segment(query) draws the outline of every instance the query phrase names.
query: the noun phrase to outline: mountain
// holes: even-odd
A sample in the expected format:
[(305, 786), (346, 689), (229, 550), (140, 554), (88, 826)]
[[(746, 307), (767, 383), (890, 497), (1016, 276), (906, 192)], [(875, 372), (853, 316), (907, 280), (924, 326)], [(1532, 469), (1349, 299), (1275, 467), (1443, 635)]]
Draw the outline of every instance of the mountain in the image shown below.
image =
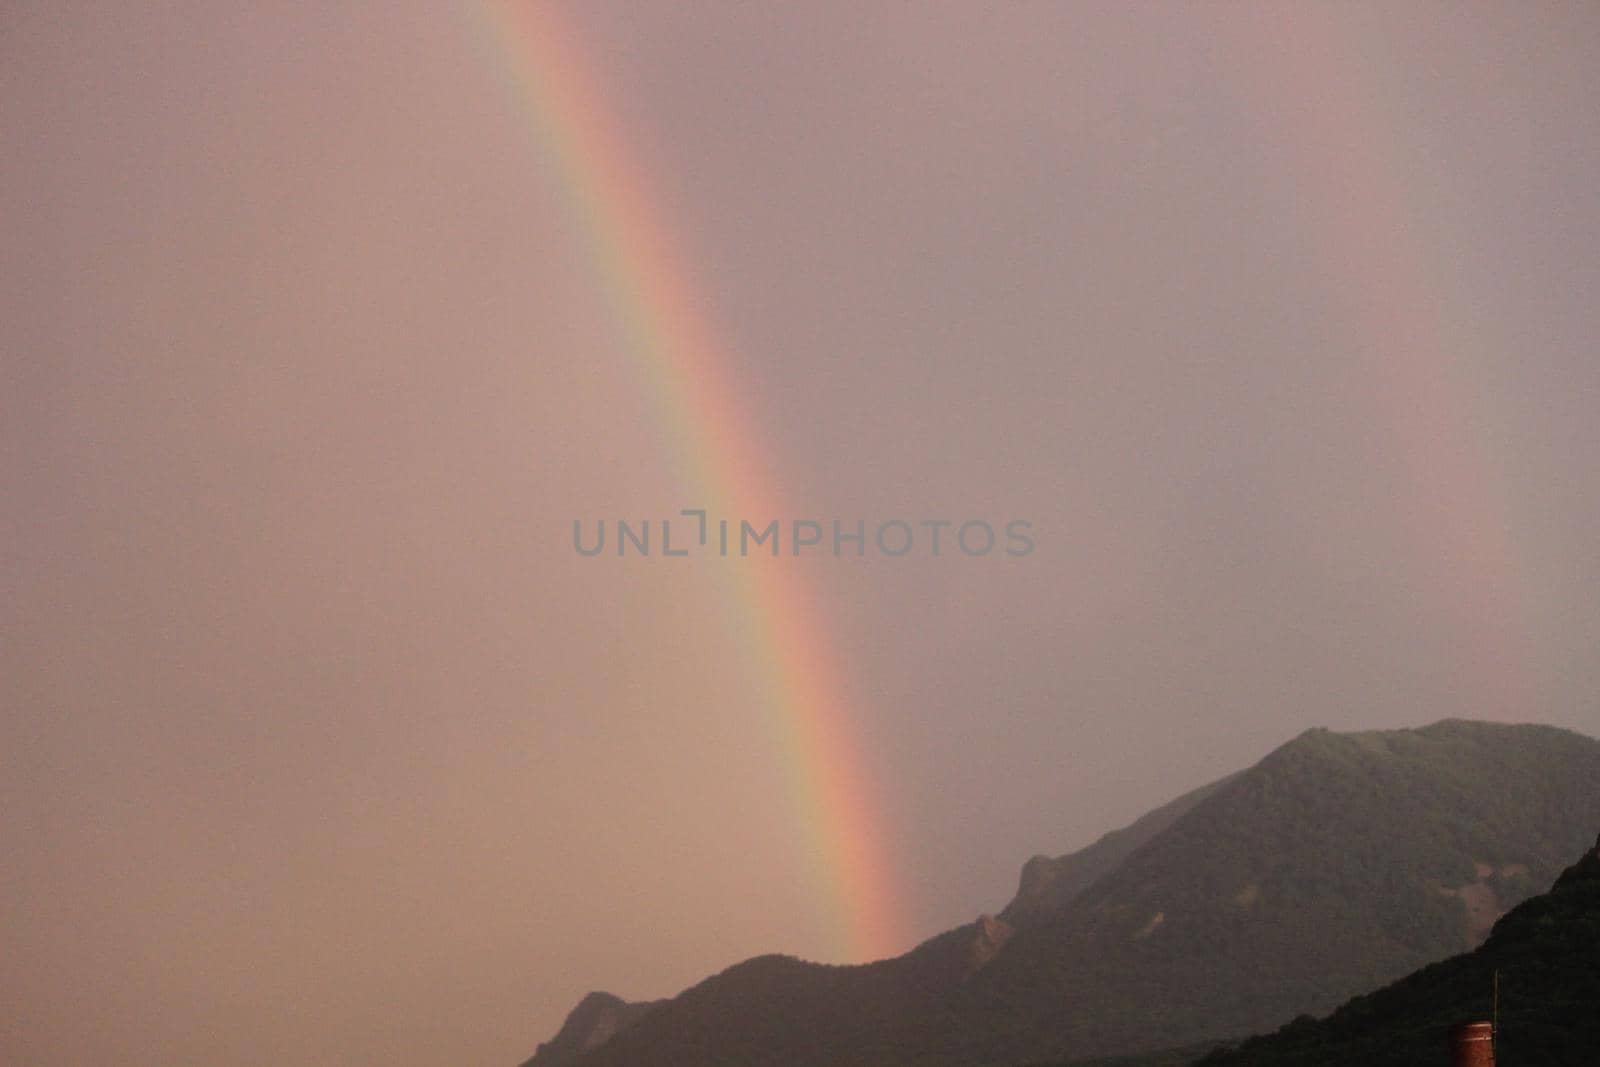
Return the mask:
[(1283, 746), (1251, 768), (1179, 799), (1073, 856), (1028, 862), (1016, 899), (1000, 914), (929, 940), (905, 956), (858, 967), (826, 967), (775, 956), (746, 961), (689, 989), (575, 1061), (583, 1067), (912, 1067), (968, 1067), (1118, 1056), (1187, 1047), (1269, 1029), (1301, 1014), (1327, 1012), (1347, 998), (1480, 943), (1495, 919), (1554, 880), (1566, 860), (1584, 848), (1600, 815), (1600, 742), (1554, 728), (1447, 721), (1420, 730), (1343, 734), (1314, 729)]
[(586, 1053), (606, 1043), (618, 1033), (637, 1022), (664, 1001), (629, 1003), (609, 993), (593, 992), (584, 997), (568, 1016), (554, 1038), (538, 1047), (535, 1054), (522, 1067), (565, 1067), (576, 1062)]
[[(1017, 895), (998, 918), (981, 914), (974, 923), (939, 934), (899, 957), (856, 967), (829, 966), (776, 955), (753, 958), (713, 977), (677, 997), (667, 1024), (651, 1027), (583, 1065), (624, 1062), (633, 1045), (651, 1045), (661, 1063), (692, 1064), (719, 1062), (759, 1064), (768, 1062), (786, 1065), (795, 1046), (811, 1044), (817, 1057), (826, 1052), (848, 1055), (880, 1034), (912, 1026), (921, 1015), (938, 1010), (951, 993), (996, 956), (1018, 925), (1031, 925), (1057, 912), (1070, 898), (1162, 830), (1221, 783), (1215, 783), (1179, 798), (1078, 852), (1056, 857), (1035, 856), (1024, 866)], [(593, 1002), (598, 996), (621, 1006), (624, 1002), (607, 994), (591, 994), (572, 1011), (557, 1037), (544, 1045), (523, 1067), (565, 1067), (621, 1030), (622, 1026), (596, 1026)], [(772, 1003), (787, 1005), (784, 1011), (772, 1012)], [(828, 1020), (818, 1033), (817, 1018)]]
[(1076, 898), (1061, 917), (1017, 940), (977, 979), (958, 990), (942, 1023), (914, 1035), (931, 1063), (996, 1063), (1135, 1052), (1266, 1030), (1300, 1014), (1327, 1012), (1346, 999), (1479, 943), (1496, 917), (1550, 883), (1570, 857), (1584, 849), (1600, 816), (1600, 743), (1569, 732), (1542, 727), (1447, 721), (1419, 730), (1347, 734), (1310, 730), (1217, 790)]
[(1600, 1062), (1600, 846), (1599, 842), (1545, 894), (1523, 903), (1497, 922), (1487, 942), (1473, 951), (1430, 966), (1375, 993), (1353, 999), (1322, 1021), (1300, 1018), (1271, 1035), (1250, 1040), (1234, 1050), (1214, 1053), (1199, 1062), (1205, 1067), (1336, 1067), (1357, 1063), (1372, 1067), (1448, 1067), (1448, 1029), (1457, 1022), (1492, 1018), (1495, 974), (1500, 984), (1500, 1032), (1496, 1047), (1501, 1067), (1589, 1067)]
[(900, 957), (861, 966), (827, 966), (775, 955), (748, 960), (691, 988), (579, 1062), (585, 1067), (644, 1064), (739, 1064), (748, 1067), (785, 1067), (792, 1063), (844, 1063), (852, 1056), (893, 1054), (885, 1038), (937, 1010), (950, 993), (992, 961), (1013, 934), (1009, 925), (984, 915), (972, 924), (941, 934)]
[(1146, 814), (1127, 827), (1107, 833), (1093, 844), (1077, 852), (1053, 858), (1041, 855), (1031, 858), (1023, 867), (1016, 896), (1000, 914), (1000, 918), (1015, 926), (1024, 927), (1038, 924), (1062, 913), (1077, 896), (1101, 877), (1115, 868), (1147, 841), (1163, 831), (1203, 800), (1233, 780), (1231, 776), (1192, 791)]
[(1201, 1058), (1219, 1048), (1228, 1047), (1228, 1042), (1208, 1041), (1182, 1048), (1122, 1056), (1075, 1059), (1066, 1063), (1032, 1064), (1027, 1067), (1194, 1067)]

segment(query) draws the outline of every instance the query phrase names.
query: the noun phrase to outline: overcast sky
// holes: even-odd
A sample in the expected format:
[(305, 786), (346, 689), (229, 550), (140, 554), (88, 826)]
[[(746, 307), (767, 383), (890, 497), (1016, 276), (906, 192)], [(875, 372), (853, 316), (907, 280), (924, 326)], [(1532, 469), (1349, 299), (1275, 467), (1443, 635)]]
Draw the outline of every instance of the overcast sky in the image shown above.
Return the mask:
[[(510, 1064), (529, 1054), (588, 989), (657, 998), (761, 951), (836, 960), (837, 906), (818, 895), (779, 743), (728, 603), (727, 560), (580, 558), (572, 520), (660, 517), (697, 504), (671, 411), (620, 326), (616, 296), (532, 117), (514, 46), (475, 3), (97, 5), (10, 3), (0, 15), (0, 549), (0, 1060), (33, 1064)], [(1004, 904), (1026, 857), (1076, 848), (1181, 792), (1246, 765), (1309, 726), (1389, 729), (1455, 716), (1552, 722), (1600, 735), (1600, 126), (1600, 11), (1590, 5), (583, 4), (559, 9), (729, 360), (730, 394), (759, 439), (785, 519), (1031, 521), (1032, 554), (794, 559), (854, 705), (849, 726), (878, 798), (904, 945)]]

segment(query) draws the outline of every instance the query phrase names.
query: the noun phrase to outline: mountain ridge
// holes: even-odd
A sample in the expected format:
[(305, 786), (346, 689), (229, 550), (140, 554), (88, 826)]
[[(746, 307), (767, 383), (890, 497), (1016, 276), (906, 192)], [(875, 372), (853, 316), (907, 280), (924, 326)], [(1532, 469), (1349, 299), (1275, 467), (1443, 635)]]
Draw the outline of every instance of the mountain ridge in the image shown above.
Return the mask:
[[(1471, 916), (1459, 890), (1482, 883), (1481, 865), (1491, 866), (1498, 912), (1538, 892), (1586, 842), (1600, 804), (1600, 741), (1552, 727), (1444, 720), (1419, 729), (1341, 733), (1308, 729), (1208, 796), (1078, 898), (1072, 911), (1020, 941), (956, 999), (952, 1025), (923, 1036), (930, 1046), (963, 1049), (928, 1062), (975, 1063), (1143, 1052), (1258, 1031), (1297, 1015), (1330, 1010), (1344, 999), (1471, 946)], [(981, 1047), (961, 1039), (981, 1029), (1004, 1036)], [(1126, 1004), (1153, 1006), (1130, 1016)]]
[[(1600, 807), (1600, 742), (1557, 728), (1445, 720), (1420, 729), (1350, 733), (1306, 730), (1245, 770), (1178, 798), (1062, 861), (1070, 879), (1103, 862), (1111, 838), (1117, 860), (1080, 888), (1062, 881), (1064, 901), (1050, 901), (1051, 882), (1021, 880), (1017, 898), (996, 917), (933, 937), (902, 957), (856, 967), (826, 967), (778, 957), (759, 957), (704, 980), (576, 1061), (583, 1067), (660, 1067), (682, 1063), (785, 1067), (954, 1067), (1112, 1056), (1190, 1046), (1265, 1030), (1299, 1015), (1330, 1010), (1344, 1000), (1474, 944), (1484, 921), (1537, 892), (1586, 841)], [(973, 945), (990, 941), (978, 962)]]
[(1035, 855), (1024, 864), (1015, 896), (999, 914), (1000, 918), (1014, 925), (1028, 925), (1045, 920), (1070, 904), (1071, 900), (1120, 863), (1152, 837), (1161, 832), (1203, 800), (1244, 772), (1237, 772), (1190, 791), (1141, 816), (1129, 825), (1106, 833), (1085, 848), (1056, 857)]
[(563, 1067), (576, 1062), (586, 1053), (604, 1044), (617, 1034), (638, 1021), (666, 1001), (629, 1002), (609, 992), (596, 991), (588, 994), (569, 1013), (556, 1035), (549, 1041), (539, 1045), (534, 1055), (523, 1063), (522, 1067)]

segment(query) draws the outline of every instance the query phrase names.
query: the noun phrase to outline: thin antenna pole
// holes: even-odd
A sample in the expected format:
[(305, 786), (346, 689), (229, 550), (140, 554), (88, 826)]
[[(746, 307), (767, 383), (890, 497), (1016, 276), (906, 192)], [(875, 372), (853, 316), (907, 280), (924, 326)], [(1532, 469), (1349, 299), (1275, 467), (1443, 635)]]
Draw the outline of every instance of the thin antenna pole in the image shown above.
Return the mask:
[(1493, 972), (1493, 1009), (1491, 1039), (1491, 1051), (1497, 1054), (1499, 1050), (1499, 1033), (1500, 971), (1497, 967)]

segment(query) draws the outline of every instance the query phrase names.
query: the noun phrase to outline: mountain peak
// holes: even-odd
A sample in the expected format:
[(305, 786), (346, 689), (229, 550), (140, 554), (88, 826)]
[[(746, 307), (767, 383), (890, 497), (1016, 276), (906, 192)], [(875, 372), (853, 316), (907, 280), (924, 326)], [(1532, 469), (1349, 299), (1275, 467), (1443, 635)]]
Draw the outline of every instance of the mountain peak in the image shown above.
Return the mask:
[(539, 1046), (535, 1054), (523, 1067), (564, 1067), (609, 1041), (619, 1032), (641, 1019), (662, 1002), (630, 1003), (615, 995), (604, 991), (593, 991), (584, 996), (568, 1015), (555, 1037)]
[[(1600, 810), (1600, 742), (1566, 730), (1453, 720), (1418, 729), (1345, 733), (1324, 729), (1306, 731), (1204, 797), (1040, 924), (1024, 928), (962, 995), (961, 1011), (995, 1034), (1019, 1035), (994, 1049), (993, 1060), (1045, 1059), (1069, 1048), (1078, 1056), (1134, 1052), (1159, 1033), (1161, 1044), (1176, 1047), (1258, 1029), (1297, 1015), (1330, 1010), (1344, 998), (1483, 942), (1498, 918), (1545, 886), (1593, 840), (1592, 813)], [(1192, 995), (1198, 983), (1230, 992), (1210, 1001)], [(1160, 1005), (1130, 1013), (1132, 1003)]]
[(1258, 767), (1286, 759), (1380, 757), (1422, 758), (1431, 752), (1442, 757), (1447, 753), (1484, 746), (1532, 747), (1546, 752), (1566, 746), (1575, 741), (1595, 743), (1583, 735), (1552, 726), (1533, 724), (1512, 724), (1460, 718), (1445, 718), (1422, 727), (1379, 730), (1336, 731), (1322, 726), (1307, 729), (1269, 754)]
[[(588, 998), (533, 1067), (674, 1067), (873, 1067), (914, 1061), (939, 1067), (1111, 1055), (1190, 1046), (1274, 1026), (1302, 1014), (1327, 1012), (1350, 996), (1477, 945), (1503, 913), (1547, 887), (1594, 838), (1593, 812), (1600, 811), (1600, 742), (1566, 730), (1447, 720), (1418, 729), (1360, 732), (1306, 731), (1247, 770), (1185, 795), (1074, 854), (1029, 860), (1016, 898), (1005, 910), (929, 939), (902, 957), (853, 967), (822, 966), (784, 957), (757, 957), (695, 985), (636, 1025), (610, 1021), (617, 1002), (603, 994)], [(1562, 875), (1584, 897), (1600, 882), (1600, 853)], [(1491, 934), (1514, 938), (1528, 911)]]

